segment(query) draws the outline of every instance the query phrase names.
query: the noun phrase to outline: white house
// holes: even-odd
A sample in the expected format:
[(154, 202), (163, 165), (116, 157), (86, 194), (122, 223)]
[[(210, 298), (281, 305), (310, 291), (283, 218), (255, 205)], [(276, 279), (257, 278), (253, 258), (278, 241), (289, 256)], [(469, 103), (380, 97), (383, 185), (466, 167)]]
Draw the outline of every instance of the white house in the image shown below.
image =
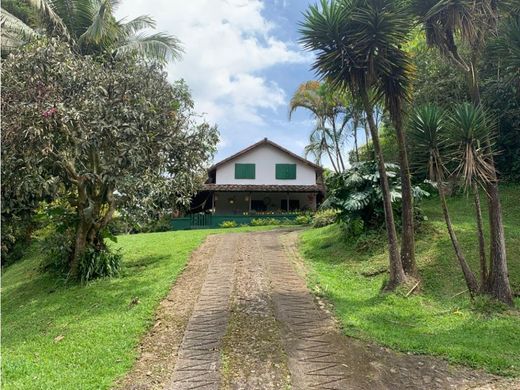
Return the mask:
[(210, 167), (208, 171), (208, 178), (201, 192), (195, 197), (193, 205), (194, 211), (204, 211), (219, 215), (248, 214), (267, 212), (275, 213), (300, 210), (315, 210), (318, 203), (322, 200), (324, 192), (322, 173), (323, 169), (319, 166), (303, 158), (275, 143), (266, 138), (261, 141), (250, 146)]

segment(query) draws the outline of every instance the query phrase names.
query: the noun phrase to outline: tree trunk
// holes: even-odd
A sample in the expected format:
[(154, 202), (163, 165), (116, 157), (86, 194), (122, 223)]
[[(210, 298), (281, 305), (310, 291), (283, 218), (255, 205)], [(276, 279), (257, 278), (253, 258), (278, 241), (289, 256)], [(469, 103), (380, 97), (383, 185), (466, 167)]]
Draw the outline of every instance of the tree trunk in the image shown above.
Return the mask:
[(477, 184), (473, 183), (474, 200), (476, 216), (477, 226), (477, 236), (479, 244), (480, 275), (480, 285), (481, 291), (488, 291), (488, 279), (487, 262), (485, 250), (485, 242), (483, 228), (483, 223), (479, 191)]
[(455, 233), (453, 229), (446, 202), (444, 185), (441, 181), (438, 184), (438, 189), (439, 195), (441, 202), (442, 209), (446, 224), (453, 247), (457, 258), (461, 267), (469, 292), (473, 297), (479, 290), (479, 288), (477, 280), (474, 274), (469, 267), (466, 261), (459, 243)]
[[(490, 231), (490, 242), (491, 262), (492, 266), (490, 270), (489, 281), (489, 291), (492, 296), (498, 300), (510, 306), (514, 305), (511, 288), (509, 282), (505, 241), (503, 221), (498, 186), (498, 180), (494, 171), (494, 177), (492, 177), (490, 182), (486, 184), (486, 190), (488, 202)], [(468, 79), (469, 90), (473, 103), (477, 106), (481, 104), (478, 73), (472, 61), (470, 69), (467, 75)], [(490, 149), (492, 148), (490, 140), (488, 138), (486, 147)], [(494, 168), (494, 161), (492, 158), (491, 162)]]
[(345, 170), (345, 167), (340, 148), (338, 138), (335, 121), (333, 117), (332, 121), (333, 131), (333, 135), (335, 147), (335, 151), (337, 158), (338, 168), (339, 166), (342, 172), (346, 171)]
[(73, 279), (77, 279), (79, 274), (79, 267), (81, 258), (85, 252), (87, 245), (88, 228), (88, 224), (84, 221), (80, 220), (78, 224), (73, 250), (71, 254), (70, 267), (70, 275)]
[(367, 94), (365, 90), (361, 90), (360, 93), (366, 113), (370, 131), (372, 136), (372, 141), (376, 155), (381, 183), (382, 192), (385, 216), (385, 221), (388, 239), (389, 259), (389, 265), (390, 277), (387, 285), (384, 290), (393, 290), (399, 285), (403, 283), (406, 279), (399, 252), (397, 235), (395, 227), (390, 191), (384, 159), (380, 146), (377, 128), (373, 116), (373, 110)]
[(489, 291), (492, 296), (498, 300), (510, 306), (514, 305), (511, 287), (509, 283), (504, 230), (502, 218), (501, 205), (498, 192), (498, 186), (496, 180), (486, 185), (486, 190), (488, 195), (489, 209), (490, 237), (490, 241), (492, 268), (490, 272)]
[(353, 122), (353, 133), (355, 146), (355, 150), (356, 162), (360, 163), (359, 162), (359, 152), (358, 145), (357, 130), (359, 123), (359, 121), (357, 117), (356, 117)]
[(368, 118), (367, 120), (366, 115), (365, 113), (365, 118), (364, 127), (366, 140), (367, 160), (370, 159), (370, 155), (372, 155), (372, 159), (374, 160), (376, 159), (374, 151), (372, 147), (372, 152), (371, 154), (370, 147), (370, 143), (369, 145), (370, 137), (370, 132), (368, 124)]
[(398, 143), (400, 170), (402, 193), (402, 231), (401, 254), (401, 259), (405, 273), (409, 275), (417, 276), (417, 267), (415, 257), (414, 224), (414, 211), (412, 191), (408, 157), (407, 154), (406, 139), (401, 119), (397, 118), (395, 122)]
[(340, 173), (339, 170), (334, 162), (332, 155), (329, 148), (328, 144), (326, 144), (326, 148), (327, 154), (335, 172), (338, 173)]

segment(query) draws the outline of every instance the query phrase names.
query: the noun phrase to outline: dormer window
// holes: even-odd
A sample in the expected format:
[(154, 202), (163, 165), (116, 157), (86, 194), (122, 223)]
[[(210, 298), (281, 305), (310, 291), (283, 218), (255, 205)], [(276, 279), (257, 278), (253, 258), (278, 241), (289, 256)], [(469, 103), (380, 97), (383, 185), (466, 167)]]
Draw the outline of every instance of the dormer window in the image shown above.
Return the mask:
[(295, 180), (296, 178), (296, 164), (276, 164), (276, 179), (281, 180)]
[(255, 179), (255, 164), (236, 163), (235, 166), (235, 179)]

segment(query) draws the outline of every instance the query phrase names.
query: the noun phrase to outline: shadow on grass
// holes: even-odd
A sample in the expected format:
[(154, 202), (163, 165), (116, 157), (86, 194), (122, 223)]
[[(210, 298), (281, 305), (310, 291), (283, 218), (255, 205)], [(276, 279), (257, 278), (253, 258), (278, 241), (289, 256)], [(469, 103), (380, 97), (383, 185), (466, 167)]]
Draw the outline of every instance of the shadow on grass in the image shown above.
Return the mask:
[[(139, 310), (139, 303), (131, 303), (134, 298), (141, 300), (154, 297), (154, 283), (166, 277), (161, 273), (151, 276), (169, 256), (163, 255), (140, 257), (123, 265), (121, 277), (99, 279), (83, 285), (71, 282), (65, 283), (54, 275), (49, 273), (40, 273), (37, 266), (34, 270), (34, 276), (12, 288), (7, 289), (2, 295), (3, 303), (2, 311), (9, 314), (4, 316), (4, 325), (9, 336), (2, 339), (4, 346), (8, 348), (56, 330), (74, 327), (74, 322), (87, 318), (94, 323), (99, 320), (114, 313), (122, 314), (134, 310)], [(38, 313), (45, 313), (44, 318), (34, 317)], [(9, 329), (16, 329), (16, 332), (10, 332)], [(172, 273), (171, 278), (173, 282), (174, 275)], [(145, 272), (146, 276), (139, 274)]]

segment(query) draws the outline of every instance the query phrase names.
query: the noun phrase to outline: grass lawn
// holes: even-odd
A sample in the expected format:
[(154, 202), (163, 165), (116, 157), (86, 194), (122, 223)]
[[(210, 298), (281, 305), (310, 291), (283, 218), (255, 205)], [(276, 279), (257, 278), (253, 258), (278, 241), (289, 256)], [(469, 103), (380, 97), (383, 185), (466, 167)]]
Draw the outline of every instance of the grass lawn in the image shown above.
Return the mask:
[[(198, 247), (208, 234), (268, 229), (273, 227), (246, 227), (221, 230), (197, 230), (120, 236), (117, 244), (122, 250), (124, 257), (122, 276), (118, 278), (98, 280), (87, 285), (65, 286), (50, 275), (39, 273), (39, 265), (42, 259), (37, 243), (31, 249), (24, 260), (7, 268), (2, 276), (2, 387), (6, 389), (96, 389), (109, 388), (115, 379), (125, 374), (131, 367), (137, 355), (136, 346), (152, 322), (155, 309), (185, 265), (191, 252)], [(140, 304), (130, 304), (137, 297)]]
[[(467, 294), (455, 295), (466, 289), (448, 237), (437, 198), (424, 201), (423, 208), (430, 221), (421, 228), (417, 244), (417, 258), (423, 283), (421, 294), (406, 298), (404, 293), (383, 295), (379, 291), (386, 276), (366, 277), (360, 274), (384, 268), (387, 262), (383, 239), (379, 237), (363, 247), (350, 240), (346, 240), (340, 228), (336, 225), (318, 229), (311, 229), (301, 233), (301, 252), (310, 267), (309, 282), (314, 291), (329, 298), (347, 334), (362, 339), (372, 340), (399, 350), (439, 355), (451, 361), (485, 369), (490, 372), (505, 375), (520, 376), (520, 312), (495, 308), (491, 314), (482, 309), (485, 303), (482, 299), (472, 305)], [(510, 276), (511, 284), (516, 292), (520, 292), (520, 186), (502, 187), (501, 196), (504, 214)], [(467, 256), (474, 269), (478, 271), (478, 254), (471, 198), (460, 197), (450, 200), (449, 206), (456, 231)], [(520, 308), (520, 299), (516, 298), (516, 306)]]

